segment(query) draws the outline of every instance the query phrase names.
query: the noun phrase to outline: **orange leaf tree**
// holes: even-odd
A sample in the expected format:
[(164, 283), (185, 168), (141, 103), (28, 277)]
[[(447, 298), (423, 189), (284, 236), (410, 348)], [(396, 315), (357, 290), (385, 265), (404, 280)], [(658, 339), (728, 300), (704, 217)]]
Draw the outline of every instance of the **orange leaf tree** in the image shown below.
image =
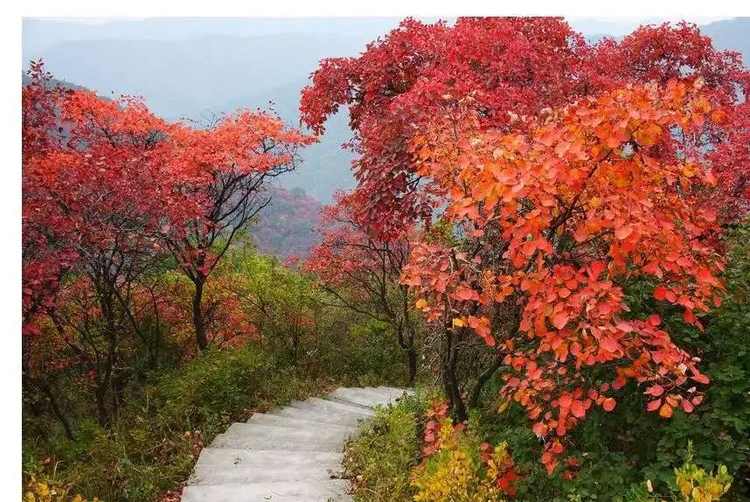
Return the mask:
[[(413, 143), (419, 175), (431, 177), (449, 197), (443, 219), (452, 225), (453, 239), (436, 239), (428, 234), (415, 248), (402, 280), (415, 289), (426, 318), (442, 328), (454, 342), (472, 331), (494, 350), (504, 366), (502, 396), (523, 405), (537, 435), (544, 440), (543, 462), (551, 474), (565, 448), (565, 436), (597, 405), (609, 412), (616, 407), (617, 390), (635, 380), (652, 399), (647, 409), (668, 418), (676, 406), (688, 412), (703, 399), (700, 385), (709, 383), (697, 366), (698, 360), (676, 345), (663, 328), (658, 315), (638, 319), (629, 315), (623, 291), (629, 281), (646, 277), (655, 282), (654, 298), (683, 308), (685, 322), (701, 328), (698, 316), (720, 301), (722, 259), (706, 238), (716, 232), (716, 213), (707, 203), (715, 181), (707, 160), (706, 137), (721, 129), (719, 103), (703, 90), (703, 79), (623, 87), (529, 119), (519, 134), (483, 130), (470, 105), (445, 113)], [(461, 398), (447, 390), (455, 405)]]
[(192, 207), (191, 211), (170, 211), (165, 214), (169, 218), (161, 228), (161, 236), (182, 270), (194, 285), (192, 304), (192, 317), (198, 346), (203, 351), (209, 344), (208, 327), (211, 323), (211, 312), (206, 310), (203, 304), (203, 294), (208, 278), (237, 236), (248, 224), (272, 200), (265, 190), (269, 180), (293, 170), (298, 163), (297, 149), (312, 142), (312, 138), (286, 126), (279, 118), (269, 113), (242, 110), (222, 118), (209, 128), (197, 129), (178, 124), (170, 128), (170, 137), (174, 150), (168, 162), (174, 177), (175, 207)]

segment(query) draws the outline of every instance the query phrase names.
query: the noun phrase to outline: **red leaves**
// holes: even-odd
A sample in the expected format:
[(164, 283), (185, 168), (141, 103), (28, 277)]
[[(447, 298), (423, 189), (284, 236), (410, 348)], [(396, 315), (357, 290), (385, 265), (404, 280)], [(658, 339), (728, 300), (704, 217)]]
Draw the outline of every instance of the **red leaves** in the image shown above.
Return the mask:
[[(525, 407), (538, 435), (564, 437), (587, 413), (586, 398), (610, 412), (616, 405), (614, 398), (588, 397), (587, 390), (621, 389), (629, 382), (673, 382), (695, 373), (695, 361), (668, 336), (658, 315), (629, 320), (621, 284), (640, 273), (658, 280), (653, 298), (684, 307), (686, 321), (699, 325), (698, 318), (718, 296), (721, 259), (704, 237), (718, 234), (718, 228), (701, 195), (715, 193), (702, 138), (711, 137), (706, 128), (733, 121), (730, 113), (714, 113), (722, 103), (732, 103), (739, 66), (711, 48), (695, 29), (683, 26), (643, 28), (622, 41), (607, 43), (590, 52), (562, 23), (545, 20), (460, 19), (452, 26), (423, 24), (412, 21), (370, 46), (360, 57), (325, 61), (303, 94), (303, 120), (316, 128), (341, 105), (348, 105), (360, 157), (356, 162), (360, 208), (357, 221), (366, 222), (370, 234), (388, 233), (417, 221), (440, 221), (446, 231), (430, 228), (414, 247), (402, 279), (425, 304), (426, 319), (442, 330), (451, 319), (467, 320), (479, 337), (490, 343), (489, 319), (518, 318), (517, 326), (500, 326), (495, 335), (507, 351), (512, 370), (501, 393)], [(579, 389), (583, 369), (606, 364), (614, 370), (614, 380)], [(708, 86), (683, 78), (685, 64), (698, 75), (705, 71), (716, 76)], [(559, 447), (550, 445), (542, 458), (549, 472), (555, 469)], [(522, 69), (535, 77), (520, 86), (514, 72)], [(677, 391), (668, 386), (658, 401)], [(560, 394), (558, 410), (549, 397)], [(678, 128), (686, 135), (669, 134)]]
[(640, 144), (644, 146), (652, 146), (657, 143), (662, 133), (662, 128), (656, 123), (651, 122), (643, 126), (642, 126), (635, 131), (634, 136), (635, 140)]
[(633, 229), (632, 226), (628, 225), (622, 225), (624, 226), (617, 227), (615, 230), (615, 237), (620, 240), (624, 240), (625, 239), (632, 234)]
[(552, 323), (558, 330), (562, 330), (569, 321), (570, 317), (567, 313), (563, 312), (559, 312), (552, 317)]
[(472, 289), (464, 286), (461, 286), (454, 291), (452, 295), (455, 299), (462, 301), (467, 301), (471, 300), (478, 301), (479, 297), (478, 293)]
[(650, 387), (643, 393), (654, 397), (658, 397), (664, 394), (664, 388), (660, 385), (657, 384)]
[(580, 418), (584, 417), (586, 413), (586, 408), (583, 402), (577, 400), (572, 402), (571, 407), (571, 412), (575, 417)]
[(706, 385), (710, 383), (710, 379), (705, 375), (701, 373), (694, 373), (691, 377), (693, 380), (699, 383)]
[(661, 399), (656, 399), (658, 400), (650, 401), (647, 405), (647, 410), (650, 411), (654, 411), (660, 408), (662, 401)]
[(468, 322), (469, 326), (483, 339), (488, 346), (495, 346), (496, 342), (491, 333), (490, 322), (486, 317), (482, 317), (468, 316)]

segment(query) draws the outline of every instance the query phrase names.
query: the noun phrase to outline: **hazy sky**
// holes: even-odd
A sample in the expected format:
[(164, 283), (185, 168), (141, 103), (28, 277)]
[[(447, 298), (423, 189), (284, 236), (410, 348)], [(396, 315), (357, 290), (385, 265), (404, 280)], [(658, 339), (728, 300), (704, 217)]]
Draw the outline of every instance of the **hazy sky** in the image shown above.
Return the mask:
[[(210, 35), (223, 35), (240, 36), (277, 34), (287, 32), (314, 32), (319, 33), (362, 32), (374, 36), (388, 26), (395, 26), (400, 18), (362, 18), (66, 18), (28, 18), (24, 19), (23, 41), (25, 57), (31, 51), (43, 50), (60, 42), (75, 40), (120, 38), (129, 39), (176, 39)], [(604, 34), (619, 36), (627, 34), (639, 25), (682, 20), (676, 17), (665, 18), (635, 16), (631, 17), (572, 17), (567, 19), (573, 27), (587, 36)], [(689, 17), (685, 19), (700, 25), (723, 19), (722, 17)]]

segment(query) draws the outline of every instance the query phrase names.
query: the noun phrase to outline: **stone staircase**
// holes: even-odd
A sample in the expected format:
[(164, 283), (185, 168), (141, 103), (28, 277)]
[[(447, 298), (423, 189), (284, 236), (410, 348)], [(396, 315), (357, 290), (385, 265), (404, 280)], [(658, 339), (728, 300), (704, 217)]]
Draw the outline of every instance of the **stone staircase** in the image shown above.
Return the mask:
[(233, 423), (225, 433), (217, 436), (208, 448), (203, 449), (182, 495), (182, 502), (307, 502), (350, 501), (351, 497), (347, 494), (347, 481), (340, 478), (344, 443), (357, 429), (360, 423), (373, 415), (375, 406), (393, 403), (409, 391), (388, 387), (340, 388), (324, 397), (292, 402), (286, 407), (267, 413), (256, 413), (245, 423)]

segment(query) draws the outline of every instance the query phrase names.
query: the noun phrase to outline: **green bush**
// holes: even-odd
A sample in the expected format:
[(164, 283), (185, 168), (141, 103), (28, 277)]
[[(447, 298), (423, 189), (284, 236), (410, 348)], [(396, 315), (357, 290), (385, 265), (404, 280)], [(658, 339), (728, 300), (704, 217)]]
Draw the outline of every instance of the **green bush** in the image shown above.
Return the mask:
[(53, 434), (44, 442), (37, 436), (25, 438), (24, 451), (24, 467), (27, 474), (38, 474), (41, 479), (52, 467), (47, 458), (53, 459), (58, 475), (75, 487), (75, 491), (90, 497), (96, 496), (109, 502), (155, 500), (161, 493), (175, 488), (187, 478), (201, 448), (232, 422), (246, 417), (250, 411), (266, 410), (294, 399), (302, 399), (326, 386), (326, 382), (307, 379), (297, 375), (292, 367), (277, 364), (271, 356), (251, 344), (238, 349), (208, 352), (180, 368), (163, 373), (154, 383), (146, 388), (142, 399), (130, 401), (110, 430), (105, 430), (91, 419), (79, 423), (77, 441), (69, 441), (60, 433)]
[(387, 502), (402, 502), (411, 501), (414, 493), (410, 483), (410, 472), (420, 459), (421, 431), (420, 420), (426, 408), (427, 401), (421, 392), (415, 397), (407, 397), (394, 406), (379, 409), (374, 418), (365, 425), (359, 435), (347, 444), (344, 463), (346, 471), (354, 486), (354, 498), (358, 501)]

